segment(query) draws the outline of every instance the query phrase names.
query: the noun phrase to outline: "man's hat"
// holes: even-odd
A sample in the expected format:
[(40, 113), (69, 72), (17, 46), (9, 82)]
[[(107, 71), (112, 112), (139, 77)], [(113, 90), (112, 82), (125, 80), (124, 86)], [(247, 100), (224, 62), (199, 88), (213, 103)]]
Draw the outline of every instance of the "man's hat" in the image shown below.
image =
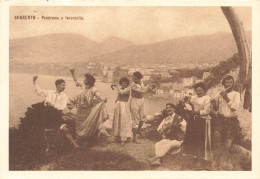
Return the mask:
[(166, 106), (168, 105), (174, 108), (176, 108), (176, 106), (172, 103), (167, 103)]

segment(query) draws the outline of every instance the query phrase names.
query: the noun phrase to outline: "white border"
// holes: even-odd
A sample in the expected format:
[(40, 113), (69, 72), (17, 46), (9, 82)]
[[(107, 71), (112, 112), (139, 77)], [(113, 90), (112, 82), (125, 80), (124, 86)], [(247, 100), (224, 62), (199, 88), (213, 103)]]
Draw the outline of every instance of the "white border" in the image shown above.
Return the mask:
[[(44, 1), (31, 1), (27, 0), (13, 1), (5, 1), (1, 0), (1, 18), (0, 53), (1, 57), (0, 62), (0, 79), (1, 83), (0, 87), (1, 111), (1, 123), (0, 138), (1, 142), (0, 153), (0, 178), (71, 178), (81, 178), (85, 177), (106, 178), (176, 178), (244, 178), (260, 178), (260, 172), (258, 171), (260, 167), (259, 160), (260, 162), (260, 141), (258, 138), (260, 127), (259, 111), (258, 106), (260, 106), (260, 83), (259, 79), (260, 55), (260, 34), (260, 0), (248, 1), (250, 0), (223, 0), (219, 1), (213, 0), (204, 1), (194, 0), (174, 0), (170, 1), (162, 0), (158, 1), (152, 0), (115, 0), (111, 2), (103, 0), (90, 0), (86, 1), (80, 0), (78, 1), (74, 0), (73, 2), (68, 0), (59, 1), (49, 0), (48, 2)], [(140, 171), (118, 172), (112, 172), (106, 171), (102, 172), (82, 171), (60, 171), (56, 172), (52, 171), (23, 171), (19, 172), (9, 171), (8, 152), (9, 106), (9, 57), (9, 20), (8, 16), (9, 12), (9, 6), (252, 6), (252, 22), (253, 26), (252, 31), (253, 82), (253, 94), (252, 133), (252, 140), (253, 148), (252, 157), (253, 161), (252, 166), (252, 171), (248, 172), (231, 172), (213, 171), (209, 172), (199, 171), (152, 171)]]

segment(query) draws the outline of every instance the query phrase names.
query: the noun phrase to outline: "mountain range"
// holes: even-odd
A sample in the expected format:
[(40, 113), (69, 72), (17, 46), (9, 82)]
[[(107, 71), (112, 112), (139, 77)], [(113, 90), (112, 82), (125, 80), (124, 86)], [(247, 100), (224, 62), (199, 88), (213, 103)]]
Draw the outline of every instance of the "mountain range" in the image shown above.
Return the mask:
[[(11, 39), (10, 42), (10, 61), (16, 61), (28, 63), (63, 63), (84, 62), (89, 61), (100, 62), (133, 63), (176, 63), (180, 62), (184, 63), (195, 62), (218, 62), (227, 59), (237, 52), (237, 48), (232, 33), (219, 32), (211, 35), (188, 36), (154, 43), (137, 45), (130, 41), (113, 36), (108, 37), (99, 43), (89, 39), (82, 35), (69, 33), (59, 34), (52, 34), (33, 37), (29, 37), (17, 39)], [(251, 45), (251, 31), (246, 31), (246, 35)]]

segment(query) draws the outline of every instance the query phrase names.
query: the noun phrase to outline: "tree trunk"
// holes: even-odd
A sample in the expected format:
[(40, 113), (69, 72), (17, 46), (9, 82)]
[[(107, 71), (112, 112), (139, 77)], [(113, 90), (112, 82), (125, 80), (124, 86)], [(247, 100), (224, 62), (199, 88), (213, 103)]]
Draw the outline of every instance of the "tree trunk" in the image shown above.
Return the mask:
[(244, 108), (251, 110), (252, 98), (251, 96), (252, 92), (252, 60), (250, 47), (245, 35), (244, 29), (242, 23), (234, 11), (235, 10), (231, 7), (221, 7), (222, 10), (230, 26), (237, 45), (239, 57), (240, 59), (240, 68), (237, 82), (239, 85), (241, 94), (246, 88), (246, 92), (244, 100)]

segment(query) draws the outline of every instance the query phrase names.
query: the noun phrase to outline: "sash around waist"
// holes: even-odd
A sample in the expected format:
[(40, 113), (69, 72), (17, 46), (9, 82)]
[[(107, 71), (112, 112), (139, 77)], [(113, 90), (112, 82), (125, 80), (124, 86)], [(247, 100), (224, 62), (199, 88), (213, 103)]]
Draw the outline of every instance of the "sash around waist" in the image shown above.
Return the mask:
[(143, 98), (143, 94), (139, 92), (132, 92), (131, 95), (132, 97), (140, 99)]

